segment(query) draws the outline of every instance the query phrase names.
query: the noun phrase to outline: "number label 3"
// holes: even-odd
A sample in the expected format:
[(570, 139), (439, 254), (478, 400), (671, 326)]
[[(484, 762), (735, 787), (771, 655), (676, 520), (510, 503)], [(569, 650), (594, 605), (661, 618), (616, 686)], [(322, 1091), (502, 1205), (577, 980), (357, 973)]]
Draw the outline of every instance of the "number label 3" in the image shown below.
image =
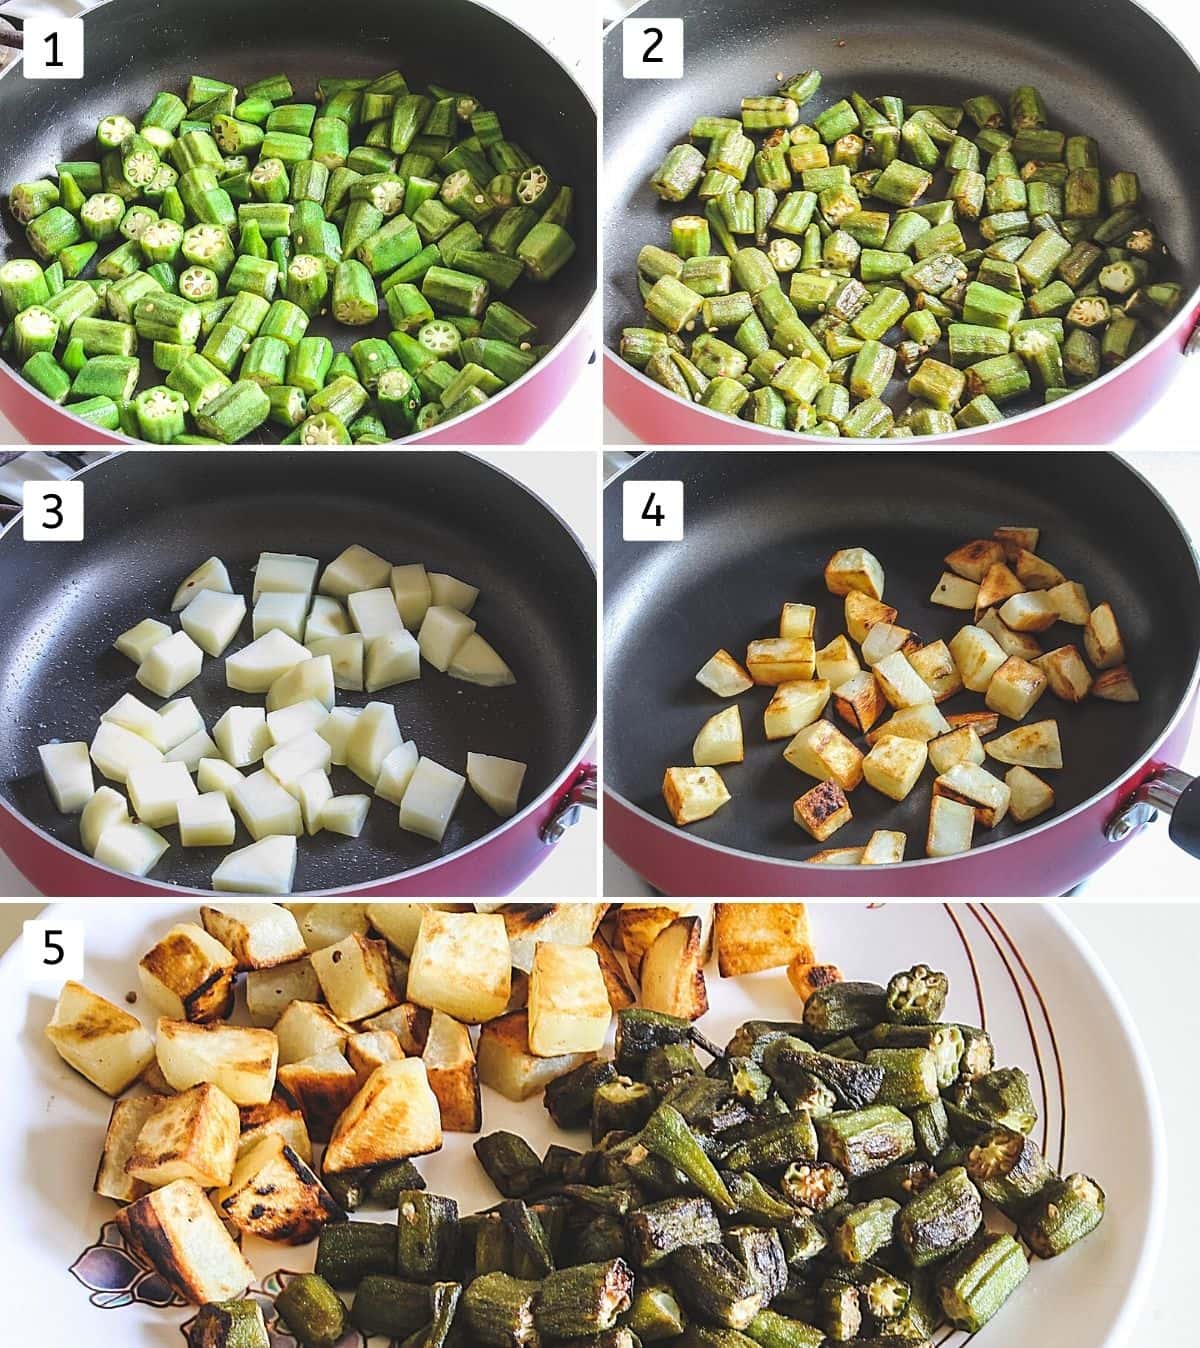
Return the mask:
[(26, 541), (81, 542), (84, 536), (84, 485), (82, 481), (26, 481), (23, 491), (23, 537)]
[(22, 63), (24, 78), (33, 80), (82, 79), (84, 72), (84, 43), (83, 20), (79, 18), (70, 19), (46, 15), (27, 17), (24, 27), (24, 53)]
[(82, 981), (84, 970), (84, 923), (79, 920), (27, 920), (23, 925), (23, 950), (27, 982), (52, 982), (59, 985), (66, 980)]
[(681, 79), (683, 75), (684, 53), (684, 19), (639, 17), (625, 20), (622, 25), (623, 43), (623, 74), (626, 79)]
[(640, 480), (623, 483), (623, 537), (625, 541), (649, 541), (653, 542), (682, 541), (684, 534), (684, 514), (683, 485), (681, 481), (655, 481)]

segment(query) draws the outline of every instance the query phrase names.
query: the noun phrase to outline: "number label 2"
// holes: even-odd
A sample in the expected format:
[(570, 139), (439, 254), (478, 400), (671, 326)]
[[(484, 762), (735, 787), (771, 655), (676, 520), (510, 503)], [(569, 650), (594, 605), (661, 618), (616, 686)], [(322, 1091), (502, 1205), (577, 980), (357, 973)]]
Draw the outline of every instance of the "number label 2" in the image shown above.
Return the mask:
[(638, 480), (625, 482), (623, 488), (623, 539), (632, 542), (653, 542), (682, 541), (684, 534), (684, 514), (683, 485), (681, 481), (656, 481)]
[(32, 80), (55, 79), (81, 79), (84, 73), (84, 47), (83, 20), (79, 18), (69, 19), (48, 15), (27, 17), (24, 28), (24, 51), (22, 66), (24, 77)]
[(623, 74), (626, 79), (681, 79), (683, 75), (684, 53), (684, 20), (676, 18), (639, 17), (625, 20), (622, 25), (623, 47)]
[(58, 984), (65, 980), (82, 980), (84, 972), (84, 925), (83, 921), (51, 918), (46, 920), (29, 920), (23, 923), (23, 952), (27, 982), (51, 982)]
[(80, 481), (26, 481), (23, 490), (23, 537), (26, 541), (49, 542), (82, 542), (84, 535), (84, 483)]

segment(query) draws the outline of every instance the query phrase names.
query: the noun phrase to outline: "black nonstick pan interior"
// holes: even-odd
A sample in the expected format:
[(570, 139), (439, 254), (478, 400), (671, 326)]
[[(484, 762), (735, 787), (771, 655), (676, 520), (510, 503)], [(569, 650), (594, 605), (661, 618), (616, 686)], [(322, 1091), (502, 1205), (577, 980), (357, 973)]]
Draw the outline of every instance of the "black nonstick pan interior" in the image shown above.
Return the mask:
[[(107, 460), (85, 473), (86, 543), (25, 544), (16, 525), (0, 539), (0, 791), (28, 819), (69, 845), (78, 846), (78, 819), (57, 814), (43, 784), (35, 746), (51, 739), (91, 741), (101, 712), (129, 690), (156, 707), (162, 702), (136, 684), (132, 662), (110, 648), (113, 638), (147, 615), (166, 620), (175, 586), (199, 563), (214, 553), (228, 564), (235, 588), (250, 597), (253, 566), (262, 550), (304, 553), (326, 562), (356, 541), (398, 564), (417, 560), (478, 585), (482, 590), (473, 617), (514, 669), (516, 686), (492, 690), (456, 681), (423, 663), (421, 679), (372, 696), (395, 704), (402, 733), (428, 757), (463, 772), (468, 749), (527, 761), (522, 806), (548, 787), (584, 746), (595, 713), (595, 574), (575, 538), (549, 509), (504, 473), (473, 457), (444, 451), (305, 453), (130, 451)], [(300, 842), (296, 892), (351, 887), (422, 865), (484, 836), (500, 821), (468, 788), (441, 845), (398, 830), (395, 807), (376, 801), (358, 840), (324, 834)], [(201, 677), (179, 694), (194, 697), (209, 727), (229, 704), (262, 705), (262, 698), (226, 689), (222, 660), (206, 658)], [(152, 878), (204, 889), (224, 850), (172, 847)], [(332, 770), (337, 794), (368, 791), (346, 768)], [(364, 706), (372, 695), (338, 691), (338, 705)], [(248, 620), (230, 650), (249, 641)], [(252, 841), (239, 823), (236, 847)]]
[[(660, 819), (669, 820), (659, 789), (667, 766), (691, 764), (691, 744), (704, 719), (730, 704), (694, 682), (697, 670), (721, 646), (742, 660), (749, 640), (778, 633), (779, 610), (785, 601), (816, 604), (818, 648), (844, 631), (843, 600), (827, 593), (821, 574), (836, 549), (864, 545), (880, 559), (886, 574), (885, 599), (924, 640), (948, 639), (971, 617), (928, 602), (950, 549), (1006, 523), (1041, 527), (1040, 554), (1085, 586), (1091, 602), (1110, 601), (1123, 630), (1130, 664), (1141, 692), (1141, 702), (1065, 704), (1047, 690), (1025, 721), (1058, 719), (1065, 768), (1044, 774), (1057, 793), (1055, 815), (1076, 806), (1118, 779), (1163, 731), (1186, 693), (1200, 650), (1200, 578), (1190, 544), (1156, 493), (1120, 459), (1103, 453), (983, 452), (952, 458), (931, 453), (667, 452), (646, 455), (605, 491), (605, 779), (607, 788)], [(761, 716), (772, 690), (757, 687), (736, 700), (742, 711), (747, 761), (720, 769), (734, 800), (687, 831), (708, 841), (771, 858), (803, 859), (820, 849), (791, 819), (791, 803), (815, 783), (782, 759), (786, 741), (765, 742)], [(923, 855), (932, 770), (929, 766), (905, 803), (894, 803), (863, 783), (850, 795), (854, 819), (830, 839), (829, 846), (862, 845), (876, 828), (905, 830), (910, 860)], [(621, 483), (638, 479), (684, 481), (685, 535), (682, 543), (622, 543)], [(1058, 623), (1040, 638), (1044, 650), (1082, 641), (1082, 629)], [(983, 697), (965, 691), (940, 704), (944, 714), (983, 709)], [(1021, 827), (1005, 819), (994, 831), (976, 830), (976, 846), (1021, 833)], [(1004, 767), (989, 758), (986, 766), (1003, 776)], [(1000, 734), (1015, 724), (1002, 717)]]
[[(889, 92), (915, 102), (957, 103), (974, 94), (991, 91), (1004, 101), (1012, 88), (1032, 82), (1045, 96), (1052, 125), (1069, 133), (1089, 133), (1099, 140), (1105, 172), (1127, 167), (1138, 171), (1150, 210), (1174, 257), (1173, 276), (1190, 292), (1200, 283), (1200, 182), (1192, 169), (1200, 152), (1200, 71), (1160, 24), (1131, 0), (1018, 0), (997, 6), (965, 5), (956, 0), (839, 0), (739, 0), (735, 7), (712, 0), (667, 0), (642, 7), (659, 18), (685, 18), (685, 69), (682, 81), (623, 79), (620, 28), (608, 33), (605, 56), (605, 172), (609, 190), (604, 213), (606, 342), (615, 349), (622, 327), (645, 322), (636, 280), (636, 254), (646, 242), (667, 246), (670, 219), (682, 208), (658, 201), (647, 183), (670, 145), (685, 140), (694, 117), (702, 113), (737, 115), (741, 96), (775, 91), (775, 80), (815, 66), (824, 73), (823, 87), (801, 113), (804, 122), (853, 90), (870, 97)], [(944, 172), (925, 199), (936, 200)], [(1014, 402), (1004, 408), (1010, 415), (1027, 407)]]

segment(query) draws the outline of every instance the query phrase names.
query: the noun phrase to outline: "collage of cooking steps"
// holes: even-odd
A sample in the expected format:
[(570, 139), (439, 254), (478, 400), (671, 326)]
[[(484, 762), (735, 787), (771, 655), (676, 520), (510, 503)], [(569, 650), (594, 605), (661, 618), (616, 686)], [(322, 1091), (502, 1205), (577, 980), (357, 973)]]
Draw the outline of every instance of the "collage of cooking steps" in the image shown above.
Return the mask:
[(1200, 7), (1181, 0), (337, 0), (0, 0), (0, 1025), (0, 1175), (12, 1202), (0, 1233), (0, 1344), (29, 1348), (825, 1348), (1197, 1348), (1194, 1306), (1200, 941)]

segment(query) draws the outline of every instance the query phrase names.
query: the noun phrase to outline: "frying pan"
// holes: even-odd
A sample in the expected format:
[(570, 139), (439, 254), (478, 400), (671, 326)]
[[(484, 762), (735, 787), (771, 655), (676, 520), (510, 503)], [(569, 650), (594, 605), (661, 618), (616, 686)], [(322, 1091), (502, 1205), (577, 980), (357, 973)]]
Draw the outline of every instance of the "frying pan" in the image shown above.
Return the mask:
[[(41, 780), (36, 746), (51, 739), (91, 741), (101, 712), (128, 690), (159, 706), (133, 678), (133, 665), (110, 647), (114, 637), (147, 615), (165, 616), (175, 585), (198, 563), (214, 553), (228, 564), (235, 590), (250, 594), (253, 564), (262, 550), (306, 553), (326, 562), (355, 541), (396, 562), (419, 560), (481, 586), (474, 617), (513, 666), (517, 685), (495, 690), (466, 685), (423, 665), (421, 680), (373, 695), (395, 705), (402, 731), (427, 756), (463, 772), (468, 748), (528, 762), (519, 814), (502, 822), (468, 788), (441, 845), (398, 830), (394, 809), (377, 801), (358, 840), (324, 834), (301, 840), (295, 886), (298, 893), (506, 894), (543, 859), (547, 838), (558, 836), (586, 789), (584, 756), (594, 719), (596, 590), (593, 568), (578, 540), (545, 504), (503, 472), (469, 455), (445, 452), (126, 452), (85, 470), (85, 543), (25, 543), (17, 520), (0, 540), (0, 846), (46, 895), (205, 891), (223, 850), (172, 848), (145, 882), (100, 867), (78, 851), (78, 818), (58, 815)], [(201, 676), (186, 688), (210, 725), (228, 704), (261, 700), (225, 689), (222, 661), (206, 659)], [(335, 794), (365, 790), (347, 769), (333, 769)], [(338, 691), (338, 705), (365, 705), (372, 695)], [(252, 841), (239, 824), (237, 847)], [(231, 650), (247, 641), (245, 625)]]
[[(39, 177), (60, 159), (92, 156), (96, 123), (107, 113), (144, 108), (158, 89), (180, 89), (194, 71), (210, 72), (242, 85), (275, 71), (287, 71), (306, 96), (318, 76), (376, 75), (395, 65), (415, 84), (450, 81), (469, 88), (500, 112), (507, 133), (543, 157), (554, 175), (576, 188), (575, 257), (549, 286), (521, 280), (511, 293), (512, 302), (535, 320), (552, 351), (521, 379), (473, 413), (411, 440), (457, 445), (522, 442), (542, 424), (568, 390), (593, 348), (586, 312), (595, 288), (596, 114), (586, 96), (565, 68), (529, 34), (483, 6), (464, 0), (341, 0), (337, 3), (293, 5), (285, 0), (195, 0), (185, 5), (154, 0), (107, 0), (85, 14), (85, 76), (79, 81), (25, 81), (16, 61), (0, 74), (0, 125), (10, 130), (0, 141), (0, 186)], [(0, 361), (0, 408), (32, 443), (136, 443), (78, 420), (27, 385), (11, 367)], [(5, 209), (0, 236), (0, 261), (25, 242)], [(323, 319), (312, 327), (345, 349), (348, 330)], [(386, 335), (382, 323), (355, 335)]]
[[(671, 895), (1061, 895), (1105, 862), (1111, 845), (1133, 833), (1157, 804), (1173, 810), (1172, 837), (1200, 856), (1200, 788), (1166, 766), (1178, 760), (1194, 715), (1200, 655), (1200, 570), (1189, 542), (1167, 504), (1120, 458), (1102, 453), (986, 452), (950, 457), (927, 452), (792, 453), (676, 451), (645, 455), (610, 484), (605, 491), (605, 834), (607, 843), (654, 886)], [(1041, 554), (1085, 585), (1092, 604), (1108, 599), (1118, 617), (1142, 700), (1132, 705), (1089, 700), (1071, 707), (1047, 691), (1026, 720), (1058, 719), (1065, 767), (1045, 774), (1058, 797), (1052, 812), (1025, 826), (1006, 820), (991, 831), (976, 827), (973, 851), (954, 857), (863, 869), (803, 864), (820, 847), (862, 844), (876, 828), (905, 830), (908, 858), (923, 856), (932, 769), (900, 804), (861, 784), (849, 797), (854, 819), (824, 844), (815, 844), (791, 820), (791, 802), (815, 783), (783, 761), (784, 742), (765, 742), (760, 718), (771, 689), (754, 689), (737, 700), (745, 727), (746, 761), (720, 770), (734, 798), (709, 819), (679, 830), (669, 819), (659, 790), (666, 766), (691, 763), (691, 743), (703, 720), (728, 704), (695, 683), (695, 672), (721, 646), (739, 656), (751, 639), (775, 634), (783, 601), (814, 603), (818, 646), (844, 631), (843, 601), (826, 593), (821, 571), (832, 552), (862, 545), (878, 556), (886, 574), (885, 599), (924, 640), (949, 639), (971, 616), (931, 605), (929, 598), (950, 550), (1003, 524), (1038, 525)], [(642, 480), (684, 482), (684, 541), (623, 543), (621, 501), (624, 483)], [(1081, 630), (1060, 623), (1042, 636), (1043, 649), (1081, 641)], [(982, 709), (980, 695), (963, 692), (941, 704), (945, 714)]]
[(605, 53), (605, 170), (610, 189), (604, 215), (605, 394), (608, 407), (646, 443), (794, 445), (794, 433), (769, 431), (678, 400), (614, 354), (621, 328), (645, 321), (636, 284), (636, 255), (643, 243), (665, 241), (674, 207), (657, 200), (647, 183), (669, 146), (682, 138), (697, 113), (735, 113), (741, 95), (771, 90), (774, 76), (817, 66), (824, 74), (823, 88), (802, 113), (805, 120), (854, 89), (950, 104), (984, 91), (1000, 94), (1029, 82), (1043, 91), (1054, 126), (1098, 137), (1107, 166), (1137, 169), (1160, 231), (1173, 250), (1176, 278), (1189, 296), (1174, 321), (1125, 364), (1047, 408), (1024, 408), (1003, 422), (941, 438), (958, 443), (1105, 443), (1137, 419), (1175, 375), (1200, 312), (1200, 184), (1193, 170), (1200, 147), (1200, 70), (1167, 30), (1132, 0), (1016, 0), (1000, 5), (964, 5), (955, 0), (826, 0), (740, 0), (733, 9), (714, 0), (658, 0), (639, 7), (657, 18), (685, 18), (684, 81), (623, 79), (619, 24), (607, 32)]

